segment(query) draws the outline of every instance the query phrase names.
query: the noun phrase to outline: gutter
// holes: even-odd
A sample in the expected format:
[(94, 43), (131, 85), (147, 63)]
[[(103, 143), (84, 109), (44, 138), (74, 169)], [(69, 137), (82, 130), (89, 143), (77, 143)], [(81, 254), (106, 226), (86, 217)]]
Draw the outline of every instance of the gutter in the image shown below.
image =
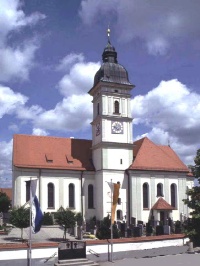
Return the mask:
[(128, 191), (127, 189), (128, 197), (128, 227), (131, 223), (131, 216), (130, 218), (131, 209), (130, 202), (131, 202), (130, 187), (130, 175), (127, 168), (125, 171), (126, 175), (127, 173), (128, 179)]

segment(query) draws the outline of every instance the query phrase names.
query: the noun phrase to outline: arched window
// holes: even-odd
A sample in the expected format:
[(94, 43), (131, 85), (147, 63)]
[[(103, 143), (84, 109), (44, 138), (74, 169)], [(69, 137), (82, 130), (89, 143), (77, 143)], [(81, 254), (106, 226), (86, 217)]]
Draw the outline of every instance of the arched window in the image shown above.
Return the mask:
[(176, 184), (171, 184), (170, 190), (171, 192), (171, 206), (175, 208), (177, 207), (177, 201), (176, 203), (177, 197), (177, 189)]
[(75, 189), (74, 184), (70, 183), (69, 186), (69, 208), (75, 208)]
[(89, 185), (88, 186), (88, 208), (90, 209), (94, 208), (94, 200), (93, 189), (93, 185), (91, 184)]
[(119, 103), (120, 102), (116, 101), (114, 103), (114, 113), (119, 114)]
[(117, 220), (122, 220), (123, 219), (122, 212), (121, 210), (117, 210)]
[(143, 208), (145, 209), (149, 208), (149, 187), (148, 183), (144, 183), (143, 186)]
[(54, 208), (54, 184), (52, 183), (48, 183), (48, 208)]
[(162, 183), (158, 183), (157, 186), (157, 197), (163, 197), (164, 196), (163, 193), (163, 184)]

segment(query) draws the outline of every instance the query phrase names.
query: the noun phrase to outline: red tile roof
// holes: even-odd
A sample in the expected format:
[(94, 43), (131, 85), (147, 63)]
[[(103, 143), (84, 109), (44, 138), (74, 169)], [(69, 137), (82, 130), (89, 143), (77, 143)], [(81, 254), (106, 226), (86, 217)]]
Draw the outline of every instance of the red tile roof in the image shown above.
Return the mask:
[(182, 162), (174, 151), (169, 146), (157, 145), (151, 141), (146, 137), (134, 142), (134, 146), (133, 150), (134, 158), (133, 162), (129, 168), (129, 169), (138, 170), (147, 170), (168, 171), (189, 172), (189, 170), (187, 166)]
[(161, 196), (157, 201), (152, 208), (154, 210), (173, 210), (176, 208), (172, 207), (169, 203), (167, 203)]
[(94, 170), (92, 162), (92, 152), (91, 147), (92, 143), (90, 140), (86, 140), (66, 138), (57, 137), (41, 136), (25, 135), (15, 134), (13, 140), (13, 165), (17, 167), (37, 168), (60, 169), (83, 170)]
[[(13, 165), (17, 167), (37, 168), (60, 169), (83, 170), (94, 171), (94, 167), (92, 163), (92, 140), (87, 140), (66, 138), (45, 136), (39, 136), (15, 134), (13, 140)], [(185, 164), (181, 161), (172, 149), (168, 146), (157, 145), (145, 137), (135, 142), (133, 150), (134, 160), (129, 169), (138, 170), (154, 170), (189, 172), (189, 170)]]
[(0, 188), (0, 192), (5, 193), (6, 193), (10, 200), (12, 200), (12, 188)]

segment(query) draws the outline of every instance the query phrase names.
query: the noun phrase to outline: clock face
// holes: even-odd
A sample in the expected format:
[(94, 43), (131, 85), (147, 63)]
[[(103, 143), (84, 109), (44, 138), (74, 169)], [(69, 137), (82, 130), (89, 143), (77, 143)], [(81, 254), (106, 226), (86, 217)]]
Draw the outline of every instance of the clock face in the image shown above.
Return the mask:
[(112, 122), (111, 130), (113, 134), (122, 134), (123, 132), (123, 123), (116, 121), (114, 122)]
[(100, 123), (97, 123), (96, 126), (96, 136), (100, 135)]

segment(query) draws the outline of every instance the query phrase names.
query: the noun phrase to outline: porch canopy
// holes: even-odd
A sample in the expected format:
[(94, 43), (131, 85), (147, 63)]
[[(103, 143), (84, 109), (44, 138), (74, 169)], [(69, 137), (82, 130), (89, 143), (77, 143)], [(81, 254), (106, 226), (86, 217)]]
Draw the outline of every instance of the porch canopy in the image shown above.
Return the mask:
[(174, 210), (175, 208), (173, 207), (161, 197), (160, 197), (154, 205), (153, 204), (152, 210), (166, 210), (171, 211), (169, 210)]

